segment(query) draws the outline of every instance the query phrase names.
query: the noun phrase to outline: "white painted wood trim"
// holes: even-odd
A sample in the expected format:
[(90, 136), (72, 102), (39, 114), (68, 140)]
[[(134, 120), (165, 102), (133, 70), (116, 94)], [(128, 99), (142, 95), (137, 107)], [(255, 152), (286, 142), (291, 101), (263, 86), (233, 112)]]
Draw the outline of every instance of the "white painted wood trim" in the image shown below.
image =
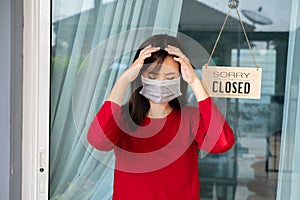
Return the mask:
[[(48, 177), (49, 144), (49, 113), (50, 73), (50, 46), (51, 8), (50, 1), (34, 0), (24, 0), (24, 42), (23, 46), (24, 60), (23, 87), (23, 139), (22, 143), (23, 147), (22, 160), (22, 200), (44, 200), (48, 199)], [(39, 170), (43, 168), (43, 173)]]

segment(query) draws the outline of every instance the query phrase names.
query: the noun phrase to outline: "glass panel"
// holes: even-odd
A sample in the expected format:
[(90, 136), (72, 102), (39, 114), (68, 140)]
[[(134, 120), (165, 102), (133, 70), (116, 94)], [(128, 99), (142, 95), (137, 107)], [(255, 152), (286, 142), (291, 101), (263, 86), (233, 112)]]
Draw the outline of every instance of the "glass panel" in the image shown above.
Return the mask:
[[(137, 48), (145, 38), (156, 33), (176, 35), (177, 31), (187, 38), (191, 38), (198, 48), (189, 50), (197, 62), (194, 64), (197, 72), (201, 76), (201, 69), (212, 49), (228, 10), (227, 1), (211, 0), (184, 0), (180, 1), (162, 0), (97, 0), (77, 0), (70, 2), (62, 0), (52, 0), (53, 11), (52, 16), (51, 90), (50, 165), (50, 199), (98, 199), (111, 199), (113, 190), (113, 168), (115, 159), (113, 154), (104, 154), (95, 150), (86, 141), (87, 130), (94, 116), (107, 97), (115, 81), (130, 64)], [(243, 1), (239, 8), (257, 63), (263, 70), (262, 95), (261, 100), (237, 99), (215, 99), (235, 133), (236, 141), (234, 148), (222, 154), (199, 156), (199, 169), (201, 188), (200, 193), (201, 199), (234, 199), (238, 200), (249, 199), (276, 199), (278, 167), (282, 128), (288, 37), (291, 2), (287, 1), (283, 4), (281, 0), (271, 1)], [(213, 57), (213, 62), (220, 66), (254, 66), (236, 14), (232, 11)], [(244, 14), (251, 11), (260, 16), (260, 20), (250, 18)], [(292, 168), (290, 161), (281, 167), (288, 169)], [(263, 16), (271, 20), (272, 24), (265, 24)], [(106, 160), (111, 166), (99, 162), (99, 158)], [(287, 144), (292, 141), (291, 137), (286, 139)], [(293, 79), (292, 83), (298, 83), (298, 79)], [(191, 105), (195, 99), (191, 96)], [(294, 123), (293, 119), (285, 122)], [(286, 156), (287, 149), (282, 153)], [(293, 104), (289, 109), (294, 109)]]
[[(280, 150), (284, 96), (289, 20), (291, 7), (291, 3), (287, 2), (283, 5), (278, 1), (267, 2), (257, 1), (242, 1), (239, 6), (239, 10), (257, 63), (262, 69), (262, 95), (260, 100), (242, 99), (227, 99), (226, 117), (233, 128), (236, 135), (237, 141), (235, 148), (225, 154), (211, 155), (199, 160), (201, 188), (201, 199), (276, 199), (278, 165), (280, 157)], [(215, 0), (188, 0), (184, 2), (180, 22), (179, 31), (191, 36), (209, 52), (211, 52), (228, 10), (227, 1), (222, 2)], [(214, 62), (219, 66), (230, 66), (255, 67), (235, 11), (231, 12), (213, 57)], [(253, 13), (263, 20), (267, 18), (273, 22), (268, 24), (246, 17), (245, 13)], [(276, 11), (282, 13), (280, 17), (276, 15)], [(285, 24), (280, 23), (285, 20)]]
[[(107, 97), (115, 80), (129, 65), (133, 58), (133, 53), (144, 39), (155, 33), (163, 33), (173, 35), (177, 30), (182, 1), (148, 0), (137, 1), (133, 0), (124, 1), (120, 0), (76, 0), (71, 2), (62, 0), (53, 0), (52, 27), (51, 84), (51, 114), (50, 141), (51, 145), (50, 160), (50, 199), (78, 199), (82, 200), (87, 199), (111, 199), (113, 182), (113, 168), (108, 167), (100, 162), (98, 157), (103, 155), (87, 144), (86, 134), (91, 121), (102, 103)], [(113, 163), (114, 157), (109, 154), (104, 158)], [(156, 27), (146, 29), (143, 27)]]
[(299, 199), (300, 195), (298, 187), (300, 178), (299, 174), (300, 174), (299, 146), (300, 144), (300, 127), (299, 123), (300, 117), (300, 70), (299, 66), (300, 62), (299, 56), (300, 44), (300, 8), (300, 4), (299, 0), (292, 1), (293, 7), (291, 14), (291, 20), (290, 33), (288, 57), (287, 70), (287, 82), (285, 102), (284, 109), (283, 132), (281, 156), (282, 158), (280, 162), (280, 168), (278, 190), (278, 194), (277, 192), (278, 199)]

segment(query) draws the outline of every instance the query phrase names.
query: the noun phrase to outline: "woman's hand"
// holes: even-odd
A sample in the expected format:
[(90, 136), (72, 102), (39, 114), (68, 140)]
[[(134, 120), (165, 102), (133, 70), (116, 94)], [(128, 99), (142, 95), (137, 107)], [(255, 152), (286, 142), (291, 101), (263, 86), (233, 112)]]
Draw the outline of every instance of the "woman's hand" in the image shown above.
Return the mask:
[(141, 50), (139, 56), (129, 68), (123, 73), (123, 77), (126, 79), (127, 83), (129, 83), (135, 80), (137, 77), (144, 63), (144, 60), (150, 57), (151, 57), (152, 53), (153, 53), (159, 50), (161, 48), (159, 47), (153, 47), (150, 45)]
[(201, 101), (205, 99), (209, 96), (202, 84), (201, 80), (200, 79), (197, 75), (192, 66), (188, 58), (183, 54), (179, 48), (170, 45), (169, 44), (167, 48), (164, 49), (171, 55), (175, 55), (174, 60), (180, 63), (181, 67), (181, 70), (182, 78), (189, 84), (193, 91), (197, 100), (197, 101)]
[(120, 105), (122, 105), (122, 104), (126, 89), (129, 83), (130, 83), (136, 79), (144, 63), (145, 59), (150, 57), (152, 53), (157, 51), (161, 48), (157, 47), (154, 47), (148, 46), (142, 50), (141, 51), (138, 58), (134, 61), (134, 62), (121, 76), (116, 82), (112, 89), (112, 90), (107, 100), (112, 101)]
[(196, 79), (199, 79), (192, 66), (188, 58), (183, 54), (179, 48), (169, 45), (164, 49), (171, 55), (175, 55), (174, 60), (180, 63), (181, 67), (181, 71), (182, 77), (188, 84), (192, 84)]

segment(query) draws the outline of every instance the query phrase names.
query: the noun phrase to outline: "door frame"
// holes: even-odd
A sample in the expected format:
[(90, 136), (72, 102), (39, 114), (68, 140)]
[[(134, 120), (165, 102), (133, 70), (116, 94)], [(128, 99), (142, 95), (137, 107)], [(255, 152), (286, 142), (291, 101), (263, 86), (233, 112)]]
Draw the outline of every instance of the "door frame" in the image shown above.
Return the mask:
[(50, 52), (51, 45), (50, 41), (51, 35), (51, 1), (28, 0), (24, 0), (23, 8), (24, 14), (23, 45), (23, 64), (24, 68), (23, 77), (23, 112), (22, 116), (23, 120), (22, 160), (22, 200), (48, 200), (49, 148), (49, 118), (50, 96)]

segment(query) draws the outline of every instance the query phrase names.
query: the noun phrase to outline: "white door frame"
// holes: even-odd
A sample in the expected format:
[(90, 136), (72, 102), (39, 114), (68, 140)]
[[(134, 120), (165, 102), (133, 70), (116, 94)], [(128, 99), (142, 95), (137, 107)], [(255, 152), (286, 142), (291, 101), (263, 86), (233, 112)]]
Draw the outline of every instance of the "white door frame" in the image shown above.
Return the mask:
[(50, 40), (51, 14), (51, 1), (37, 0), (24, 0), (24, 16), (23, 47), (24, 72), (23, 75), (23, 123), (22, 156), (22, 200), (48, 200), (49, 152), (49, 127), (50, 71), (50, 52), (51, 44)]

